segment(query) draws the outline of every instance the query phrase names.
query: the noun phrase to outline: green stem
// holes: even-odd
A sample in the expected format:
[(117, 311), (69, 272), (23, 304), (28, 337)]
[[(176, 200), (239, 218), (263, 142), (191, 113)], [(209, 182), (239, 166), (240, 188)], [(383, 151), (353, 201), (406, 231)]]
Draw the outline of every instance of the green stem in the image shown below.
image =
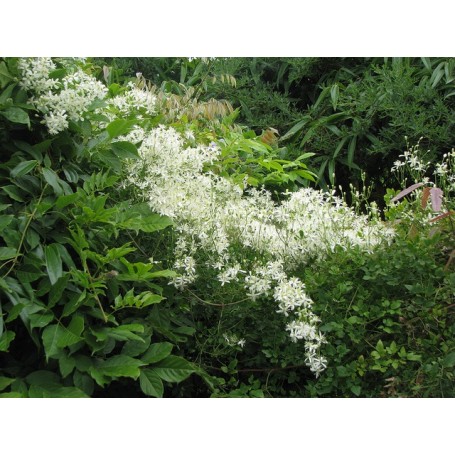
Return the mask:
[(11, 273), (18, 261), (23, 244), (29, 227), (38, 209), (38, 207), (43, 197), (48, 184), (46, 183), (41, 193), (35, 208), (31, 214), (30, 214), (26, 224), (19, 243), (15, 257), (12, 259), (12, 263), (6, 274), (2, 277), (5, 278)]

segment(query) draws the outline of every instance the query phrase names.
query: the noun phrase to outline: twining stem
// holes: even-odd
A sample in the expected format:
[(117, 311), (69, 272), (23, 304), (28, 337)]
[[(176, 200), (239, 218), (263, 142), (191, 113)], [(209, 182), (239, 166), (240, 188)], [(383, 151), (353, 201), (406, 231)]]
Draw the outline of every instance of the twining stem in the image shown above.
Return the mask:
[(12, 263), (6, 274), (2, 277), (5, 278), (11, 273), (18, 261), (23, 244), (29, 227), (38, 209), (40, 203), (44, 195), (45, 190), (48, 186), (48, 183), (46, 183), (43, 188), (35, 208), (28, 216), (29, 217), (23, 231), (15, 257), (12, 259)]
[(238, 301), (227, 303), (218, 304), (206, 301), (202, 299), (191, 291), (189, 290), (187, 290), (189, 293), (199, 301), (204, 304), (211, 305), (209, 306), (214, 306), (224, 308), (225, 306), (234, 305), (250, 300), (249, 298), (246, 298)]
[(81, 260), (85, 273), (88, 275), (91, 287), (93, 291), (93, 295), (98, 305), (103, 317), (105, 323), (107, 323), (108, 319), (104, 310), (102, 306), (102, 304), (96, 292), (96, 288), (92, 284), (96, 281), (91, 274), (86, 260), (85, 256), (81, 256)]

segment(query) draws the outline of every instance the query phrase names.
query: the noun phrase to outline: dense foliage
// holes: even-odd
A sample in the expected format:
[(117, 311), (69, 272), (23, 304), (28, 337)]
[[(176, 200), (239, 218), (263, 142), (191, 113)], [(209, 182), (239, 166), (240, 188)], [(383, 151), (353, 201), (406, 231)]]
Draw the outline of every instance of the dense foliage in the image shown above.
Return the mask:
[[(133, 59), (6, 59), (0, 59), (0, 394), (5, 397), (163, 397), (345, 397), (360, 396), (453, 397), (455, 359), (453, 194), (455, 153), (453, 147), (454, 59)], [(319, 190), (340, 182), (342, 190)]]

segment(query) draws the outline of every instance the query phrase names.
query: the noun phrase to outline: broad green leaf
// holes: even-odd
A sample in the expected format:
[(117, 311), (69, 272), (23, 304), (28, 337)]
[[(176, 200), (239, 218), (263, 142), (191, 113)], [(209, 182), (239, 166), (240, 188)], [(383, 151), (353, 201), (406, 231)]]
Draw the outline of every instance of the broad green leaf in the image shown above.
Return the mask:
[(38, 233), (33, 229), (29, 227), (29, 228), (26, 233), (25, 238), (26, 241), (30, 248), (30, 249), (34, 249), (40, 242), (40, 237)]
[(444, 357), (443, 364), (445, 367), (450, 368), (454, 366), (455, 366), (455, 351), (453, 352), (451, 352)]
[(8, 103), (7, 102), (8, 98), (12, 98), (12, 95), (13, 91), (17, 85), (18, 84), (9, 84), (5, 89), (0, 95), (0, 105)]
[(0, 247), (0, 260), (5, 260), (10, 259), (16, 257), (17, 251), (15, 248), (7, 247)]
[(25, 202), (23, 198), (23, 195), (21, 191), (14, 185), (6, 185), (2, 187), (3, 191), (7, 193), (10, 198), (16, 201), (21, 202)]
[(45, 246), (45, 258), (46, 268), (48, 273), (49, 279), (52, 285), (56, 284), (58, 280), (63, 274), (62, 264), (62, 260), (60, 255), (60, 251), (56, 243)]
[(140, 373), (140, 378), (139, 376), (141, 390), (145, 395), (160, 398), (163, 396), (164, 391), (164, 387), (161, 378), (157, 374), (157, 373), (150, 369), (142, 369)]
[(2, 393), (0, 394), (0, 398), (23, 398), (25, 397), (22, 393), (18, 392), (5, 392), (7, 393)]
[(123, 346), (121, 353), (122, 354), (133, 357), (136, 357), (142, 354), (147, 350), (150, 345), (151, 341), (151, 334), (139, 341), (137, 340), (130, 340), (126, 342)]
[(30, 121), (28, 113), (22, 109), (18, 107), (13, 106), (6, 109), (2, 111), (0, 109), (0, 114), (7, 118), (10, 122), (14, 123), (25, 124), (29, 126), (30, 126)]
[(140, 343), (145, 343), (143, 339), (139, 336), (132, 332), (137, 332), (142, 333), (144, 330), (143, 326), (139, 324), (131, 324), (112, 328), (108, 327), (104, 327), (98, 330), (91, 330), (93, 334), (97, 339), (97, 341), (104, 341), (109, 338), (113, 338), (114, 340), (123, 341), (134, 340)]
[(136, 124), (136, 120), (117, 119), (112, 122), (108, 125), (107, 125), (106, 129), (110, 137), (113, 138), (126, 134), (132, 127), (132, 126)]
[(131, 377), (135, 379), (139, 378), (140, 372), (139, 367), (146, 365), (141, 361), (125, 355), (120, 354), (112, 357), (104, 361), (98, 365), (96, 367), (97, 372), (102, 375), (110, 377)]
[(176, 272), (171, 270), (160, 270), (162, 271), (149, 272), (148, 275), (150, 278), (167, 277), (167, 278), (176, 276)]
[(179, 383), (187, 378), (196, 371), (194, 366), (189, 362), (183, 358), (171, 355), (170, 355), (156, 365), (153, 369), (161, 379), (168, 382), (172, 382)]
[(42, 337), (43, 344), (45, 351), (46, 356), (46, 360), (56, 355), (61, 351), (57, 344), (59, 339), (62, 335), (62, 328), (57, 324), (53, 324), (48, 326), (43, 330)]
[(56, 195), (59, 196), (63, 195), (64, 193), (61, 183), (61, 181), (57, 175), (54, 171), (48, 168), (43, 168), (42, 173), (43, 171), (43, 176), (47, 183), (53, 188)]
[(152, 363), (156, 363), (164, 359), (170, 355), (174, 346), (168, 342), (161, 342), (159, 343), (155, 343), (151, 345), (141, 358), (141, 360), (148, 364)]
[(72, 194), (59, 196), (55, 203), (56, 207), (60, 210), (69, 205), (74, 203), (75, 201), (79, 199), (80, 195), (78, 193), (74, 193)]
[(32, 385), (29, 390), (29, 397), (32, 398), (89, 398), (84, 392), (79, 389), (75, 387), (65, 387), (60, 385), (53, 384), (49, 385)]
[(139, 158), (139, 154), (136, 146), (130, 142), (124, 141), (120, 141), (116, 142), (113, 142), (111, 145), (113, 151), (119, 158), (124, 159), (135, 159)]
[(80, 372), (76, 370), (73, 375), (73, 379), (74, 385), (85, 393), (90, 396), (93, 394), (94, 388), (94, 382), (92, 378), (88, 375)]
[(70, 273), (66, 273), (58, 279), (55, 284), (53, 284), (49, 292), (49, 296), (48, 303), (49, 307), (53, 306), (58, 302), (59, 302), (67, 286), (70, 277)]
[(11, 384), (15, 381), (15, 378), (9, 378), (4, 376), (0, 376), (0, 391), (2, 391)]
[(33, 314), (29, 315), (30, 323), (30, 327), (33, 328), (42, 328), (46, 326), (52, 322), (55, 316), (51, 313), (47, 313), (43, 314), (41, 313), (37, 313), (39, 314)]
[(9, 72), (5, 62), (3, 61), (1, 62), (0, 63), (0, 86), (3, 88), (11, 81), (15, 78), (9, 73)]
[(31, 373), (25, 378), (27, 382), (32, 385), (45, 386), (49, 384), (54, 384), (59, 385), (59, 377), (57, 374), (47, 370), (38, 370)]
[(0, 232), (2, 232), (4, 228), (6, 228), (12, 221), (15, 217), (12, 215), (1, 215), (0, 218)]
[(58, 361), (59, 361), (59, 366), (60, 372), (63, 378), (67, 377), (74, 369), (76, 364), (75, 358), (66, 356), (61, 356)]
[(134, 216), (132, 213), (128, 218), (120, 220), (118, 224), (119, 228), (128, 229), (150, 233), (164, 229), (169, 226), (173, 225), (173, 221), (169, 217), (156, 214), (153, 214), (145, 216)]
[(84, 319), (82, 316), (76, 315), (74, 315), (68, 327), (68, 331), (77, 336), (81, 335), (84, 329)]
[(16, 336), (16, 334), (10, 330), (5, 330), (0, 338), (0, 352), (4, 351), (2, 352), (8, 351), (9, 346)]
[(37, 160), (28, 160), (30, 161), (25, 161), (20, 163), (11, 170), (10, 174), (12, 178), (15, 178), (20, 177), (29, 173), (30, 172), (37, 166), (38, 162)]
[(357, 385), (353, 385), (351, 388), (352, 393), (354, 393), (354, 395), (359, 396), (361, 392), (361, 387)]

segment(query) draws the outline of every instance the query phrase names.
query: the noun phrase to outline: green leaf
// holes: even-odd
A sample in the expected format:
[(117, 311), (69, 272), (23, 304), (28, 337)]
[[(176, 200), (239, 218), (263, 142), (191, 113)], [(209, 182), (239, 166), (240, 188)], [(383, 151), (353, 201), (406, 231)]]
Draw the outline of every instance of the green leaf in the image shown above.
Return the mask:
[(94, 382), (92, 378), (86, 374), (80, 372), (76, 370), (73, 375), (73, 379), (74, 385), (85, 393), (90, 396), (93, 394), (94, 388)]
[(27, 382), (32, 385), (45, 386), (51, 384), (59, 385), (59, 377), (57, 374), (47, 370), (38, 370), (31, 373), (25, 378)]
[(29, 315), (30, 323), (30, 327), (33, 328), (42, 328), (48, 325), (54, 319), (54, 315), (51, 313), (39, 313), (37, 314), (33, 314)]
[(0, 86), (3, 88), (11, 81), (15, 78), (9, 73), (9, 72), (5, 62), (3, 61), (1, 62), (0, 63)]
[(12, 221), (15, 217), (12, 215), (1, 215), (0, 218), (0, 232), (2, 232), (4, 228), (6, 228)]
[(67, 377), (74, 369), (76, 364), (75, 358), (66, 356), (61, 356), (58, 361), (59, 362), (59, 366), (60, 372), (63, 378)]
[(7, 247), (0, 247), (0, 260), (5, 260), (10, 259), (15, 257), (17, 253), (17, 251), (15, 248)]
[(0, 352), (4, 352), (8, 351), (10, 343), (14, 340), (16, 334), (14, 332), (6, 330), (6, 332), (5, 330), (0, 338)]
[(450, 368), (454, 366), (455, 366), (455, 351), (448, 354), (444, 357), (443, 363), (444, 367)]
[(130, 142), (124, 141), (120, 141), (116, 142), (113, 142), (111, 145), (113, 151), (119, 158), (124, 159), (135, 159), (139, 158), (139, 154), (136, 146)]
[(353, 393), (357, 396), (359, 396), (361, 392), (361, 387), (357, 385), (353, 385), (352, 387), (351, 385), (351, 389), (352, 393)]
[(63, 188), (62, 187), (60, 183), (61, 181), (57, 175), (54, 171), (48, 168), (43, 168), (42, 173), (43, 171), (43, 176), (47, 183), (53, 188), (56, 195), (59, 196), (63, 194), (64, 194)]
[(131, 377), (137, 379), (140, 375), (140, 371), (139, 367), (146, 365), (141, 361), (125, 355), (120, 354), (112, 357), (106, 360), (101, 363), (95, 368), (98, 373), (105, 376), (112, 377)]
[(38, 162), (37, 160), (28, 160), (30, 161), (25, 161), (20, 163), (11, 170), (10, 175), (13, 179), (14, 178), (20, 177), (29, 173), (30, 172), (37, 166)]
[(14, 123), (25, 124), (29, 126), (30, 126), (30, 121), (28, 113), (22, 109), (17, 107), (10, 107), (2, 111), (0, 111), (1, 116), (2, 115), (11, 122)]
[(183, 358), (171, 355), (170, 355), (155, 366), (153, 369), (161, 379), (168, 382), (172, 382), (179, 383), (187, 378), (196, 371), (193, 365), (189, 362)]
[(72, 194), (59, 196), (55, 203), (56, 207), (60, 210), (69, 205), (72, 204), (79, 199), (80, 195), (78, 193), (74, 193)]
[(127, 355), (132, 357), (136, 357), (142, 354), (147, 350), (150, 345), (151, 341), (151, 334), (139, 341), (137, 340), (130, 340), (125, 343), (122, 349), (121, 354)]
[(60, 348), (58, 346), (58, 341), (62, 335), (62, 328), (57, 324), (53, 324), (48, 326), (43, 330), (42, 337), (43, 344), (45, 351), (46, 356), (46, 360), (56, 355), (60, 352)]
[(19, 202), (25, 202), (22, 196), (22, 194), (20, 190), (14, 185), (6, 185), (1, 188), (10, 196), (10, 198)]
[(23, 398), (24, 396), (22, 393), (18, 392), (6, 392), (8, 393), (4, 393), (0, 394), (0, 398)]
[(29, 390), (29, 397), (32, 398), (88, 398), (88, 395), (87, 395), (79, 389), (75, 387), (66, 387), (56, 384), (52, 384), (48, 385), (32, 385)]
[(311, 119), (308, 115), (300, 121), (295, 125), (286, 133), (281, 138), (282, 141), (287, 139), (295, 134), (301, 130)]
[(107, 125), (106, 129), (110, 137), (113, 138), (126, 134), (132, 127), (134, 125), (137, 123), (136, 120), (117, 119), (112, 122), (108, 125)]
[(142, 369), (140, 373), (140, 386), (142, 391), (145, 395), (160, 398), (163, 396), (164, 391), (164, 387), (161, 379), (156, 372), (150, 369)]
[(141, 358), (142, 361), (148, 364), (153, 363), (159, 362), (167, 357), (171, 354), (173, 347), (172, 343), (167, 342), (163, 342), (159, 343), (153, 343)]
[(56, 243), (45, 246), (45, 261), (46, 267), (51, 284), (55, 285), (60, 277), (63, 275), (62, 261), (59, 248)]
[(333, 109), (336, 110), (339, 96), (339, 88), (338, 84), (335, 84), (331, 87), (330, 92), (330, 93), (332, 104)]
[(0, 391), (2, 391), (11, 384), (15, 381), (15, 378), (9, 378), (4, 376), (0, 376)]
[(173, 225), (173, 221), (168, 217), (155, 214), (145, 216), (137, 215), (136, 217), (133, 211), (128, 217), (127, 219), (125, 214), (118, 224), (119, 228), (128, 229), (150, 233), (157, 231), (162, 230), (169, 226)]
[(57, 303), (61, 298), (67, 286), (70, 276), (68, 273), (66, 273), (58, 279), (54, 285), (53, 284), (49, 292), (49, 296), (48, 303), (49, 307), (51, 307)]

